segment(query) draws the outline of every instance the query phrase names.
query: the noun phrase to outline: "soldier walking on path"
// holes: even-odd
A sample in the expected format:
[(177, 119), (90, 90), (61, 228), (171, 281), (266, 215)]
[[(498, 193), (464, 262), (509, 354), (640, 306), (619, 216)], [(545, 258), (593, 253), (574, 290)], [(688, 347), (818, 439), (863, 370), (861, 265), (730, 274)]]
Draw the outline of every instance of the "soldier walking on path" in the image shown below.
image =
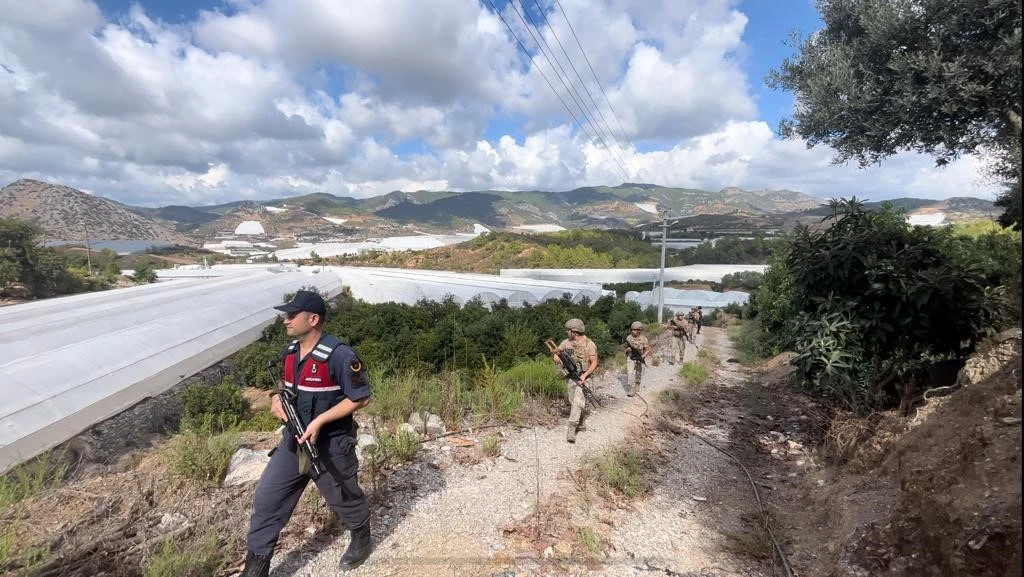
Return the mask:
[(677, 312), (675, 318), (668, 323), (668, 327), (671, 331), (670, 341), (673, 360), (670, 362), (673, 364), (680, 364), (684, 358), (687, 339), (692, 342), (692, 326), (685, 316), (684, 312)]
[(639, 321), (634, 321), (630, 327), (630, 333), (626, 338), (626, 343), (625, 347), (628, 358), (633, 361), (634, 367), (634, 379), (627, 391), (627, 396), (634, 397), (640, 386), (643, 369), (646, 365), (646, 360), (651, 357), (651, 349), (648, 339), (644, 333), (645, 327), (643, 323)]
[(588, 383), (589, 378), (598, 367), (598, 358), (596, 344), (585, 335), (586, 329), (582, 320), (573, 318), (566, 322), (565, 327), (569, 336), (558, 346), (553, 356), (554, 362), (564, 369), (563, 363), (558, 353), (563, 351), (568, 353), (579, 371), (578, 381), (567, 374), (566, 379), (567, 392), (570, 404), (570, 414), (567, 426), (567, 439), (568, 443), (574, 443), (577, 431), (581, 428), (585, 419), (586, 401), (584, 390)]
[(690, 310), (690, 318), (692, 322), (696, 328), (696, 334), (700, 334), (702, 323), (703, 314), (701, 305)]

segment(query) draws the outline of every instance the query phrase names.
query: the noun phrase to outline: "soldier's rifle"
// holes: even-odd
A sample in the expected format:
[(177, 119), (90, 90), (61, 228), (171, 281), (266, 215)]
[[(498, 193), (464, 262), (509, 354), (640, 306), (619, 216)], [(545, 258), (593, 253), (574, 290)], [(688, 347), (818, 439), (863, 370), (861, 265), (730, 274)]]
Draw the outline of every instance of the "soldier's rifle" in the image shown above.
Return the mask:
[[(277, 361), (271, 360), (267, 365), (273, 382), (278, 385), (277, 393), (280, 398), (283, 409), (287, 418), (285, 425), (290, 433), (298, 440), (305, 434), (306, 425), (298, 415), (297, 406), (297, 397), (296, 393), (283, 384), (283, 380), (274, 370), (277, 365)], [(306, 474), (304, 461), (308, 461), (308, 468), (317, 477), (323, 474), (319, 453), (314, 443), (309, 439), (299, 444), (299, 450), (305, 455), (300, 455), (300, 465), (300, 472)]]
[(567, 351), (559, 349), (553, 340), (548, 339), (543, 342), (550, 352), (555, 355), (560, 359), (562, 367), (568, 377), (575, 381), (582, 389), (586, 398), (591, 402), (599, 406), (603, 406), (589, 387), (582, 382), (581, 373), (577, 364), (571, 355)]

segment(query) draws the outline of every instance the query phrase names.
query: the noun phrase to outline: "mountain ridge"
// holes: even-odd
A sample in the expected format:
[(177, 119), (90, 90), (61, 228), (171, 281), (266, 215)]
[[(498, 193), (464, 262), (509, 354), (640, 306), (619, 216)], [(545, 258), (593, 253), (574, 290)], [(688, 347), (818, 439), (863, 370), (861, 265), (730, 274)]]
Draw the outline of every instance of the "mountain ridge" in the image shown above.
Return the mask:
[[(241, 200), (212, 205), (144, 207), (132, 206), (57, 184), (23, 178), (0, 189), (0, 217), (17, 217), (37, 223), (49, 239), (85, 240), (85, 221), (93, 239), (152, 239), (191, 245), (230, 232), (244, 220), (261, 220), (269, 235), (324, 238), (344, 236), (380, 236), (470, 229), (475, 222), (497, 230), (511, 230), (523, 225), (556, 224), (568, 228), (627, 228), (656, 223), (661, 219), (656, 210), (664, 210), (675, 219), (742, 222), (745, 228), (760, 220), (763, 226), (786, 228), (790, 222), (815, 216), (827, 201), (798, 191), (726, 187), (717, 192), (640, 183), (624, 183), (617, 186), (587, 186), (564, 191), (396, 191), (363, 200), (321, 192), (258, 201)], [(910, 212), (946, 211), (960, 219), (978, 218), (994, 211), (992, 202), (968, 196), (942, 200), (902, 198), (891, 201)]]

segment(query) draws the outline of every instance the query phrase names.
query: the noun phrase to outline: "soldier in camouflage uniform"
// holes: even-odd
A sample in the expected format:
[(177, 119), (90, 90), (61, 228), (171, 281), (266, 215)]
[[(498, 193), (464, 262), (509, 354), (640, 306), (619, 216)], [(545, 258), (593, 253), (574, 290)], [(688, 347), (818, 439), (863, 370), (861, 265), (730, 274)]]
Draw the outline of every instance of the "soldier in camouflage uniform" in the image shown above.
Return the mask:
[(634, 367), (634, 380), (627, 392), (627, 396), (635, 396), (640, 385), (642, 373), (647, 360), (651, 355), (651, 349), (648, 339), (644, 333), (645, 327), (643, 323), (639, 321), (634, 321), (630, 327), (630, 333), (626, 338), (626, 344), (625, 348), (628, 358), (633, 361)]
[[(580, 378), (579, 384), (572, 378), (566, 378), (567, 392), (571, 407), (567, 431), (567, 441), (574, 444), (577, 430), (582, 426), (586, 404), (583, 386), (587, 385), (589, 378), (598, 367), (598, 358), (596, 344), (585, 335), (585, 326), (582, 320), (573, 318), (566, 322), (565, 327), (569, 336), (557, 347), (561, 351), (568, 351), (572, 356), (579, 370)], [(562, 363), (558, 355), (554, 353), (553, 359), (560, 367)]]
[(700, 334), (701, 326), (702, 328), (703, 311), (701, 306), (698, 306), (691, 309), (689, 316), (692, 323), (696, 329), (696, 334)]
[(686, 344), (687, 339), (692, 343), (692, 326), (683, 312), (677, 312), (675, 318), (669, 322), (668, 327), (671, 331), (671, 348), (673, 357), (672, 364), (679, 364), (684, 360)]

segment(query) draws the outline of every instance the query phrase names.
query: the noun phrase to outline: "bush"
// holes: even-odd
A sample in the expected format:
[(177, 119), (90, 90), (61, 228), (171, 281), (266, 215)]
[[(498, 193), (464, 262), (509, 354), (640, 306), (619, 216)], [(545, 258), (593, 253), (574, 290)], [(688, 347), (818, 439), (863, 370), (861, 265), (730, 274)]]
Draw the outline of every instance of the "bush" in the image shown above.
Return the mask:
[(213, 386), (194, 384), (188, 386), (181, 396), (183, 406), (182, 429), (207, 430), (215, 433), (227, 431), (233, 428), (247, 417), (250, 410), (249, 404), (244, 397), (240, 388), (236, 385), (233, 377), (229, 376), (223, 379), (221, 383)]
[(530, 396), (548, 399), (560, 399), (566, 394), (564, 380), (555, 365), (549, 357), (545, 356), (534, 360), (521, 362), (500, 373), (497, 378), (504, 386), (521, 390), (526, 394)]
[(180, 542), (172, 538), (164, 538), (147, 560), (144, 571), (145, 577), (214, 577), (228, 564), (229, 556), (214, 534), (204, 538), (197, 544)]
[(240, 445), (238, 433), (213, 433), (207, 425), (196, 429), (187, 430), (179, 434), (174, 440), (171, 464), (173, 470), (184, 478), (207, 484), (218, 484), (227, 473), (231, 458)]
[(633, 449), (625, 449), (598, 457), (591, 465), (596, 472), (598, 481), (605, 487), (616, 490), (629, 499), (637, 496), (646, 489), (642, 473), (642, 459), (639, 453)]
[(831, 226), (823, 230), (798, 229), (787, 254), (769, 267), (764, 287), (752, 300), (764, 333), (773, 337), (775, 346), (794, 349), (800, 383), (852, 410), (863, 411), (893, 407), (916, 395), (926, 386), (926, 367), (936, 360), (967, 355), (996, 323), (1002, 303), (1001, 287), (993, 287), (982, 266), (965, 256), (962, 242), (952, 240), (948, 231), (906, 225), (904, 215), (886, 203), (876, 211), (865, 210), (861, 201), (853, 200), (832, 200)]
[(705, 364), (697, 362), (685, 362), (679, 370), (680, 376), (684, 379), (686, 383), (694, 385), (702, 385), (710, 378), (710, 372)]
[(17, 465), (0, 476), (0, 510), (29, 498), (64, 481), (68, 474), (69, 466), (66, 454), (62, 451), (48, 451), (24, 463)]

